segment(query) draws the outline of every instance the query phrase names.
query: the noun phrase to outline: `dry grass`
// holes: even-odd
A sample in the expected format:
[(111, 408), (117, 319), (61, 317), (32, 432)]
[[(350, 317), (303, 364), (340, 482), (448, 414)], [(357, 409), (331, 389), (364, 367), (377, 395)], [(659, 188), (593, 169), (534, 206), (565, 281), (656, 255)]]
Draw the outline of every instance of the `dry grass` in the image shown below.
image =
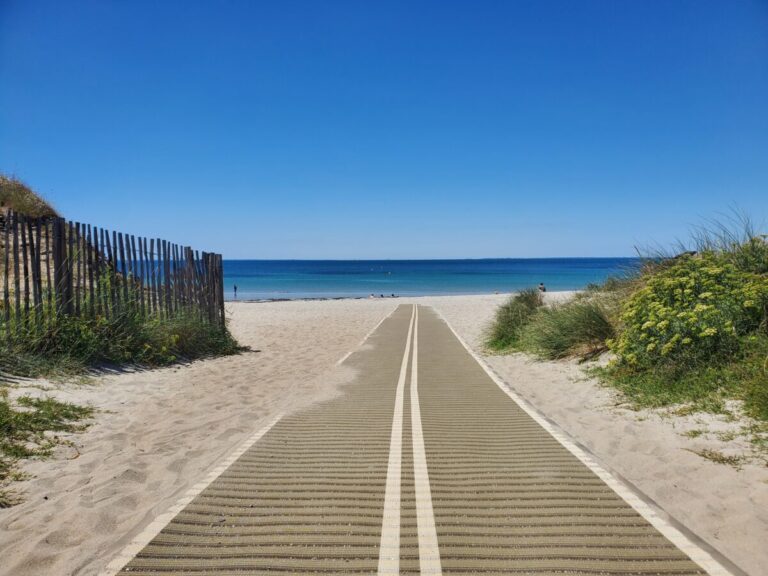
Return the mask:
[(17, 178), (0, 174), (0, 209), (11, 209), (15, 211), (32, 217), (49, 216), (58, 216), (58, 214), (52, 206), (33, 191), (25, 184)]

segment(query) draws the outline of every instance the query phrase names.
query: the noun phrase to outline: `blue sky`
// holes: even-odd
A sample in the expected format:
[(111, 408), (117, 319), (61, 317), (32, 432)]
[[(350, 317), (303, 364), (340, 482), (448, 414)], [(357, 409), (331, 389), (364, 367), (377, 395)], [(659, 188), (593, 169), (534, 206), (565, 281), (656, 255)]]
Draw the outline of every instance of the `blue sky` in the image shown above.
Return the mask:
[(69, 218), (136, 233), (163, 237), (238, 258), (375, 258), (593, 256), (631, 255), (636, 244), (671, 242), (693, 225), (737, 205), (760, 223), (768, 221), (768, 1), (707, 0), (385, 2), (335, 1), (105, 2), (0, 0), (0, 171), (16, 175), (49, 198)]

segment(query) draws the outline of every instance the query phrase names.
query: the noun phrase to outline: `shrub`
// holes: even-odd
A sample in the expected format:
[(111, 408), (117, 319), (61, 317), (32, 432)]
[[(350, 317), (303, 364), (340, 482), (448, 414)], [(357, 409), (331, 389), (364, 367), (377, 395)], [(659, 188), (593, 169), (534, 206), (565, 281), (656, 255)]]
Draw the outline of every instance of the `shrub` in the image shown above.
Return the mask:
[(529, 321), (532, 316), (542, 304), (542, 297), (537, 288), (530, 288), (521, 291), (512, 297), (498, 309), (493, 323), (490, 328), (486, 338), (486, 343), (489, 348), (499, 350), (511, 347), (517, 342), (522, 329)]
[(698, 255), (684, 255), (675, 259), (645, 278), (645, 285), (636, 291), (624, 304), (620, 318), (624, 329), (618, 338), (607, 343), (615, 353), (621, 362), (641, 369), (667, 362), (710, 360), (731, 355), (739, 349), (739, 336), (754, 330), (764, 321), (768, 297), (768, 279), (752, 273), (740, 271), (723, 256), (711, 252)]
[(590, 356), (606, 349), (605, 340), (614, 336), (615, 332), (610, 318), (609, 303), (605, 298), (592, 297), (586, 298), (581, 297), (563, 304), (540, 308), (523, 329), (519, 337), (520, 347), (548, 359), (557, 359), (575, 355), (580, 356)]
[(768, 420), (768, 335), (754, 334), (742, 337), (739, 349), (728, 361), (688, 364), (668, 362), (649, 368), (641, 369), (624, 364), (613, 364), (603, 368), (592, 368), (591, 373), (620, 390), (635, 408), (655, 408), (690, 402), (690, 410), (719, 413), (726, 411), (725, 400), (732, 398), (744, 400), (745, 413), (757, 419)]

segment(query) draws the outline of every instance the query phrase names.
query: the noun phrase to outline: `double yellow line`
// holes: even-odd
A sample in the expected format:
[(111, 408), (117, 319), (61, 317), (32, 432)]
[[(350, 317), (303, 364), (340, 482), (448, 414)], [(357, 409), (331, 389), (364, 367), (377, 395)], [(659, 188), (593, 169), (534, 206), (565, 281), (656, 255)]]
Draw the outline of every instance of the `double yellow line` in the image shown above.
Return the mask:
[(420, 570), (422, 574), (442, 575), (429, 480), (418, 393), (418, 306), (414, 304), (397, 385), (387, 474), (378, 569), (379, 576), (394, 576), (399, 574), (400, 555), (402, 447), (402, 438), (405, 388), (409, 355), (411, 358), (411, 375), (410, 388), (412, 443)]

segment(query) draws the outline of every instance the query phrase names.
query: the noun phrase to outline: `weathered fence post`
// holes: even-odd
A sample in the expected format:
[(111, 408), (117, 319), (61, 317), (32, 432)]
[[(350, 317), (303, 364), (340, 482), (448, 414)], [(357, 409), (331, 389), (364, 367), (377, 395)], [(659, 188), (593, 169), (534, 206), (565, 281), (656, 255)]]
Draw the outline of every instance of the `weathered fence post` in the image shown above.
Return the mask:
[(154, 238), (148, 239), (54, 217), (31, 218), (9, 210), (0, 214), (0, 238), (3, 248), (0, 264), (3, 312), (0, 316), (0, 339), (3, 334), (10, 340), (25, 327), (41, 330), (45, 322), (51, 324), (63, 316), (109, 316), (124, 311), (133, 310), (145, 317), (155, 315), (161, 318), (169, 318), (176, 314), (189, 314), (214, 325), (225, 326), (222, 255), (196, 251), (189, 247)]

